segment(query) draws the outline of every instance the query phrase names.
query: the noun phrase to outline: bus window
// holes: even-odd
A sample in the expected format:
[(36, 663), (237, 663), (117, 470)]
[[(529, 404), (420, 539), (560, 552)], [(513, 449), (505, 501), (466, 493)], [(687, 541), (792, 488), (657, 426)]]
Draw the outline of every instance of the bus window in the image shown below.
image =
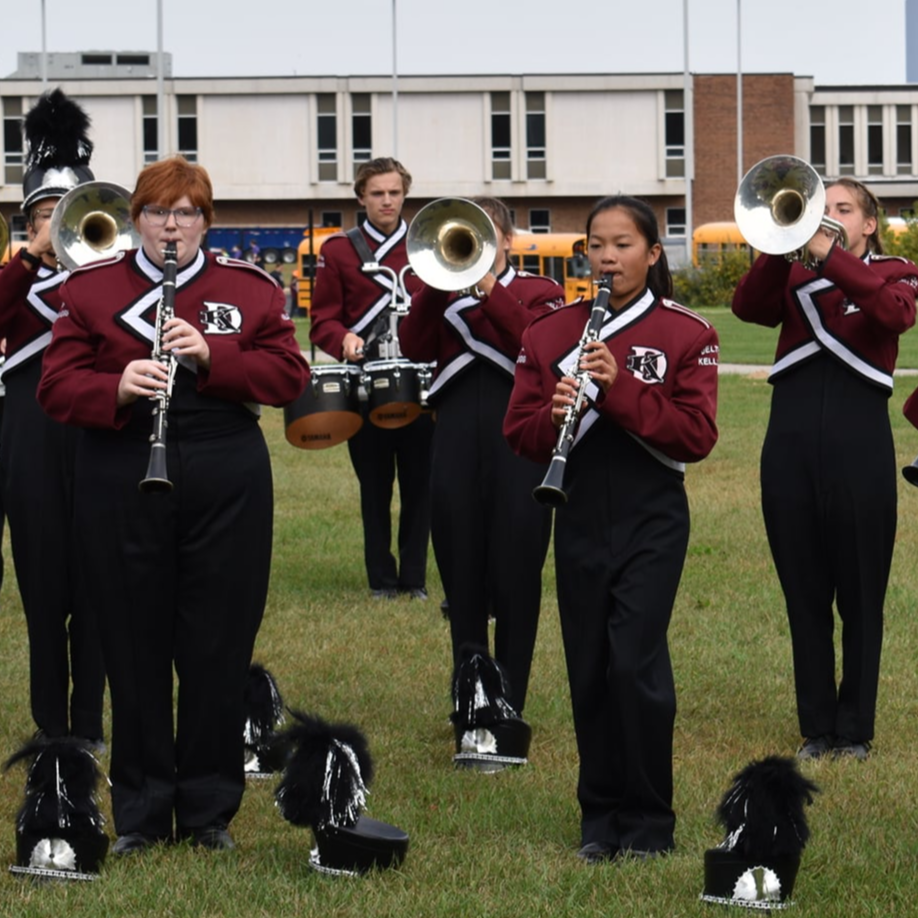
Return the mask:
[(704, 263), (717, 263), (725, 252), (740, 251), (748, 251), (748, 245), (734, 222), (724, 222), (705, 223), (697, 227), (693, 234), (693, 265), (697, 267)]
[(574, 255), (567, 260), (566, 268), (568, 277), (575, 278), (585, 278), (587, 279), (591, 277), (591, 269), (588, 257), (581, 252)]
[(565, 258), (554, 256), (549, 256), (544, 259), (543, 264), (544, 265), (542, 273), (546, 276), (551, 277), (563, 286), (565, 282)]
[(539, 274), (543, 273), (540, 255), (522, 255), (522, 269), (528, 273)]
[(566, 300), (570, 302), (581, 296), (589, 296), (591, 289), (589, 262), (583, 252), (585, 244), (584, 235), (577, 233), (541, 233), (519, 232), (514, 234), (511, 246), (510, 260), (516, 266), (528, 272), (551, 277), (564, 287)]
[(330, 236), (341, 231), (338, 227), (316, 227), (314, 233), (314, 238), (310, 240), (308, 230), (304, 231), (303, 238), (299, 245), (297, 256), (298, 284), (297, 301), (296, 308), (300, 315), (308, 315), (311, 305), (311, 297), (315, 274), (315, 266), (318, 254), (323, 242)]

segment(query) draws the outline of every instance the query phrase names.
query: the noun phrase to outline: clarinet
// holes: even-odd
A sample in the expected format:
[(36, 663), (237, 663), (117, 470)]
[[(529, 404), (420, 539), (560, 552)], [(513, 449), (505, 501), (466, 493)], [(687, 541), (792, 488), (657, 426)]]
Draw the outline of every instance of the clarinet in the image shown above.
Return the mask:
[(165, 248), (163, 271), (163, 291), (157, 310), (152, 356), (153, 360), (165, 364), (167, 371), (167, 386), (150, 397), (156, 403), (153, 409), (153, 431), (150, 437), (151, 449), (146, 475), (139, 483), (139, 490), (143, 493), (170, 492), (174, 484), (168, 479), (166, 464), (166, 440), (167, 414), (177, 363), (175, 355), (170, 351), (165, 351), (163, 347), (164, 326), (174, 315), (177, 268), (177, 255), (175, 242), (169, 242)]
[(586, 353), (587, 344), (598, 339), (606, 314), (611, 291), (611, 280), (607, 274), (600, 279), (590, 315), (579, 343), (579, 349), (575, 365), (577, 369), (575, 377), (579, 383), (574, 403), (567, 407), (548, 469), (542, 483), (532, 491), (535, 501), (547, 506), (558, 507), (566, 504), (568, 497), (563, 488), (563, 483), (568, 455), (572, 446), (581, 411), (586, 395), (586, 388), (590, 380), (589, 372), (578, 368)]

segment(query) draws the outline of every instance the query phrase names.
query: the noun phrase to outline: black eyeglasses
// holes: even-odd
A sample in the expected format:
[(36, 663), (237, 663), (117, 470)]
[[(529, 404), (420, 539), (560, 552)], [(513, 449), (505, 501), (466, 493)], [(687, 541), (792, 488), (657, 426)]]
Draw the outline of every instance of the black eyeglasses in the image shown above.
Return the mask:
[(146, 205), (141, 210), (152, 227), (162, 227), (167, 223), (170, 215), (174, 217), (176, 225), (181, 228), (191, 228), (202, 215), (201, 207), (172, 209)]

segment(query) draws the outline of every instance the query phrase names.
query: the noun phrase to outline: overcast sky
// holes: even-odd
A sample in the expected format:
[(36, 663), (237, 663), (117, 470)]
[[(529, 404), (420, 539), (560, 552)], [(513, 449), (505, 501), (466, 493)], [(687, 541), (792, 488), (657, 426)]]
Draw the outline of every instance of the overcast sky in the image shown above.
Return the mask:
[[(653, 72), (682, 72), (684, 65), (683, 12), (686, 0), (608, 0), (594, 4), (556, 0), (395, 0), (398, 74)], [(393, 72), (393, 0), (274, 0), (163, 0), (163, 49), (172, 54), (174, 76), (351, 75)], [(739, 58), (744, 72), (786, 72), (813, 77), (821, 85), (895, 84), (905, 82), (905, 0), (689, 0), (689, 68), (696, 73), (737, 72), (738, 7), (741, 38)], [(155, 51), (157, 47), (157, 0), (5, 0), (1, 0), (6, 12), (0, 32), (0, 77), (15, 71), (17, 52), (42, 50), (41, 6), (46, 12), (46, 47), (49, 52), (100, 50)]]

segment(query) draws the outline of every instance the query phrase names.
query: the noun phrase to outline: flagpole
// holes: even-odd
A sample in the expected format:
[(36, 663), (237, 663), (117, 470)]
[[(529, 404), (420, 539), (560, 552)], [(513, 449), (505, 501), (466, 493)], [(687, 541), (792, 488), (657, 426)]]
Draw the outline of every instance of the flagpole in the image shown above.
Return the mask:
[(394, 158), (398, 159), (398, 85), (397, 40), (397, 0), (392, 0), (392, 68), (393, 72), (392, 83), (393, 127), (392, 150), (392, 154)]
[(741, 32), (741, 0), (737, 0), (737, 35), (736, 39), (737, 49), (737, 167), (738, 171), (737, 184), (741, 182), (744, 174), (743, 163), (743, 102), (742, 79)]
[(163, 43), (163, 17), (162, 0), (157, 0), (157, 158), (161, 159), (165, 157), (166, 143), (166, 126), (164, 80)]
[(45, 0), (41, 1), (41, 29), (42, 41), (41, 64), (41, 79), (43, 88), (47, 88), (48, 78), (47, 49), (46, 34), (46, 5)]
[(694, 140), (694, 122), (693, 83), (690, 71), (689, 56), (689, 0), (683, 0), (684, 54), (683, 92), (684, 98), (685, 138), (685, 232), (686, 264), (691, 263), (692, 251), (693, 221)]

